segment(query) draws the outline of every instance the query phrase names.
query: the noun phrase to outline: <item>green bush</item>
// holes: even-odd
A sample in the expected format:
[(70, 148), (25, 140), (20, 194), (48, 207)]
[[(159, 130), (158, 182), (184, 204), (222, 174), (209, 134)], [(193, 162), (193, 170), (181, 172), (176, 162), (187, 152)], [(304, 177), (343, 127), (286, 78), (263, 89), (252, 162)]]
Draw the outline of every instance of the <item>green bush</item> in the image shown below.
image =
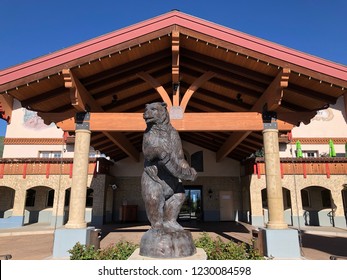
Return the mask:
[[(234, 241), (223, 242), (220, 237), (214, 239), (205, 232), (204, 231), (199, 238), (195, 240), (195, 247), (204, 249), (207, 255), (207, 260), (260, 260), (265, 259), (252, 246), (242, 242), (238, 243), (232, 242)], [(73, 248), (68, 251), (70, 254), (70, 260), (127, 260), (139, 245), (137, 245), (127, 241), (121, 241), (102, 249), (95, 250), (93, 245), (83, 245), (78, 242), (74, 246)]]
[(73, 248), (68, 251), (70, 255), (70, 260), (124, 260), (128, 259), (138, 246), (130, 242), (124, 241), (120, 241), (120, 242), (110, 245), (107, 248), (95, 250), (94, 245), (83, 245), (79, 243), (79, 242), (75, 244)]
[(252, 246), (242, 242), (238, 243), (232, 242), (234, 241), (223, 242), (219, 236), (215, 240), (204, 231), (199, 238), (195, 240), (195, 247), (204, 249), (207, 255), (207, 260), (260, 260), (264, 259)]
[(74, 247), (68, 251), (70, 255), (70, 260), (94, 260), (96, 259), (97, 251), (95, 250), (93, 245), (83, 245), (78, 242), (74, 245)]

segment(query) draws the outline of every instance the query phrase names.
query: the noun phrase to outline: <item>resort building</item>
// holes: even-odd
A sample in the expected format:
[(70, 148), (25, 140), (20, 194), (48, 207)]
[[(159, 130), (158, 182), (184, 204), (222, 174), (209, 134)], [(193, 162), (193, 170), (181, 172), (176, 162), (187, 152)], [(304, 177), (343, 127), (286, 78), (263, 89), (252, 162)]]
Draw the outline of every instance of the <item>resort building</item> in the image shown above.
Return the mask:
[(230, 29), (177, 11), (171, 12), (10, 68), (0, 71), (0, 108), (2, 119), (8, 123), (4, 142), (3, 157), (0, 161), (0, 228), (12, 228), (34, 223), (47, 223), (56, 228), (63, 227), (77, 229), (117, 222), (145, 222), (147, 218), (141, 194), (141, 175), (143, 170), (142, 139), (145, 123), (142, 117), (146, 103), (166, 101), (173, 126), (180, 132), (186, 158), (199, 174), (195, 182), (184, 182), (187, 198), (179, 216), (180, 220), (217, 221), (243, 221), (259, 227), (278, 229), (306, 226), (326, 226), (347, 228), (347, 67)]

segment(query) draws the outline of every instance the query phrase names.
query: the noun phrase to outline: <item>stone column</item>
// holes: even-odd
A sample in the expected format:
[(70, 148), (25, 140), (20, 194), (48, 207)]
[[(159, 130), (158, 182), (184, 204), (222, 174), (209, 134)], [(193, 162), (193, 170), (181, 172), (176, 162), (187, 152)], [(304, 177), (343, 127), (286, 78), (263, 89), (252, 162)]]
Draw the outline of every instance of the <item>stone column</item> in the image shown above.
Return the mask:
[(82, 228), (86, 228), (85, 214), (86, 200), (87, 187), (88, 175), (89, 155), (91, 132), (88, 124), (87, 129), (81, 129), (77, 124), (75, 134), (75, 145), (74, 154), (73, 169), (72, 182), (70, 202), (69, 211), (69, 219), (65, 227), (77, 229)]
[(20, 217), (24, 217), (25, 206), (26, 196), (26, 189), (19, 187), (20, 188), (16, 188), (15, 192), (14, 203), (13, 207), (12, 216)]
[(270, 123), (264, 123), (263, 137), (265, 157), (266, 185), (268, 202), (269, 220), (267, 224), (267, 228), (272, 229), (285, 229), (289, 227), (284, 220), (284, 213), (283, 198), (281, 180), (279, 151), (277, 122), (272, 120)]

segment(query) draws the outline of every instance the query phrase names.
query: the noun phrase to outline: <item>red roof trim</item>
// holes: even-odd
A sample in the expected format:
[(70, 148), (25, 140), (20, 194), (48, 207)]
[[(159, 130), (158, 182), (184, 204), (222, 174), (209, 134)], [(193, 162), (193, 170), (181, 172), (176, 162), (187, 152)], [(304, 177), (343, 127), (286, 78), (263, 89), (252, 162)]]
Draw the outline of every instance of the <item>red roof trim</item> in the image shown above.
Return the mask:
[(4, 70), (0, 71), (0, 85), (19, 79), (24, 77), (50, 68), (96, 52), (161, 29), (173, 25), (179, 25), (233, 44), (239, 45), (254, 51), (303, 67), (343, 80), (347, 80), (347, 67), (339, 64), (322, 59), (252, 36), (234, 30), (229, 28), (176, 11), (172, 11), (162, 15), (90, 40), (56, 52)]

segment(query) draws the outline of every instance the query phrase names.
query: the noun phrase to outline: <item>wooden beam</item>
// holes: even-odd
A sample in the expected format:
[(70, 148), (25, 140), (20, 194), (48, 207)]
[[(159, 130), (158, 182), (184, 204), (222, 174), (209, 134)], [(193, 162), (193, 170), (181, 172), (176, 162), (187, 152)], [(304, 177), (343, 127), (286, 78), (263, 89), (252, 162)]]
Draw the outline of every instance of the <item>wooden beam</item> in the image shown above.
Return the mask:
[(217, 152), (216, 155), (216, 161), (219, 162), (221, 161), (231, 152), (251, 133), (251, 131), (246, 131), (248, 132), (235, 132), (228, 138)]
[[(253, 106), (251, 110), (252, 111), (262, 112), (264, 109), (265, 104), (267, 106), (266, 110), (270, 111), (274, 111), (280, 106), (282, 99), (283, 95), (283, 91), (288, 85), (289, 77), (290, 73), (290, 69), (284, 68), (278, 73), (276, 77), (267, 88), (262, 95)], [(234, 133), (230, 136), (216, 153), (216, 161), (218, 162), (222, 160), (238, 146), (252, 131), (248, 131), (241, 133)]]
[(120, 132), (108, 132), (104, 131), (103, 133), (116, 145), (124, 152), (130, 157), (134, 159), (137, 162), (139, 162), (140, 158), (140, 154), (127, 138)]
[(347, 116), (347, 92), (345, 93), (344, 94), (344, 102), (345, 116)]
[[(263, 130), (263, 125), (262, 114), (255, 112), (234, 112), (232, 113), (185, 113), (183, 119), (171, 120), (172, 125), (179, 131), (259, 131)], [(92, 113), (90, 115), (90, 131), (125, 131), (142, 132), (145, 130), (146, 126), (142, 113)], [(57, 123), (56, 125), (65, 131), (73, 131), (75, 128), (75, 121), (73, 117)], [(294, 126), (283, 121), (278, 121), (279, 130), (290, 131)]]
[(193, 82), (193, 84), (188, 88), (183, 97), (181, 102), (180, 106), (183, 110), (183, 112), (184, 112), (191, 97), (198, 88), (204, 83), (216, 75), (217, 74), (211, 71), (208, 71), (203, 74)]
[(13, 97), (5, 93), (1, 94), (0, 95), (0, 117), (4, 120), (9, 124), (10, 124), (12, 114), (13, 104)]
[(167, 108), (170, 109), (172, 107), (172, 103), (168, 94), (161, 84), (154, 78), (149, 74), (143, 71), (142, 72), (138, 72), (137, 75), (139, 77), (152, 86), (159, 94), (163, 100), (167, 104)]

